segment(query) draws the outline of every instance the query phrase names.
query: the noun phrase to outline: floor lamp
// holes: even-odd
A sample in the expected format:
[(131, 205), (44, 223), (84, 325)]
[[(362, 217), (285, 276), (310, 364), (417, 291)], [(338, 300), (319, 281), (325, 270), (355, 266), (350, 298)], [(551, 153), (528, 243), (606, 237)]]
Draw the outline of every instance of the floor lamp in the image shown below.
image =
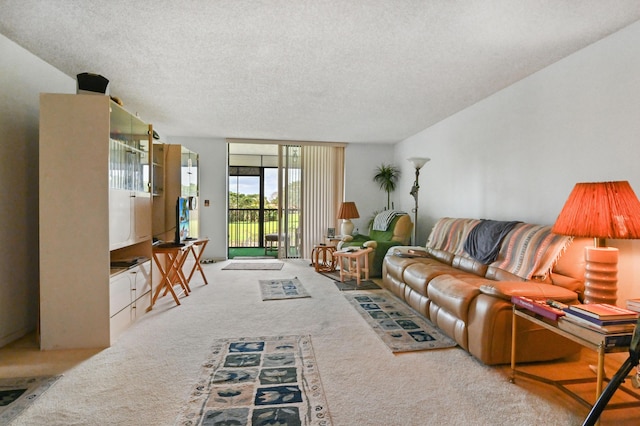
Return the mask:
[(415, 169), (415, 181), (411, 189), (410, 193), (414, 198), (415, 205), (412, 211), (414, 214), (413, 239), (413, 245), (417, 244), (418, 213), (418, 203), (419, 181), (419, 172), (422, 167), (430, 160), (430, 158), (416, 157), (407, 158), (413, 165)]
[(640, 202), (627, 181), (611, 182), (577, 183), (569, 196), (552, 229), (555, 234), (594, 238), (594, 247), (585, 247), (585, 303), (606, 303), (615, 305), (617, 300), (617, 276), (618, 248), (606, 247), (606, 239), (640, 239)]

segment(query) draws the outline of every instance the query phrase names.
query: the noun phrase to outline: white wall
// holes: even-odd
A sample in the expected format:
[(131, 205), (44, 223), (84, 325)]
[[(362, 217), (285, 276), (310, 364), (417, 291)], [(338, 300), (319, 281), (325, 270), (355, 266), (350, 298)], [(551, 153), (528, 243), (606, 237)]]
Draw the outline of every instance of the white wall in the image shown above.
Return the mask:
[[(433, 158), (421, 171), (419, 230), (418, 242), (423, 244), (436, 219), (443, 216), (500, 219), (514, 219), (543, 224), (553, 223), (576, 182), (628, 180), (636, 193), (640, 194), (640, 67), (640, 23), (636, 23), (558, 62), (398, 144), (395, 153), (396, 161), (404, 167), (401, 187), (411, 187), (411, 165), (400, 160), (412, 156), (423, 156)], [(634, 267), (632, 259), (638, 259), (640, 248), (639, 242), (611, 241), (610, 245), (620, 247), (618, 303), (623, 305), (626, 298), (640, 297), (640, 266)], [(401, 205), (407, 210), (413, 205), (413, 199), (402, 191)]]
[[(202, 257), (219, 260), (227, 258), (227, 231), (226, 227), (227, 217), (227, 144), (224, 138), (204, 138), (168, 137), (168, 143), (182, 145), (199, 154), (199, 180), (200, 185), (199, 214), (200, 237), (208, 237), (210, 240)], [(205, 207), (205, 200), (209, 200), (209, 207)]]
[[(374, 212), (384, 210), (387, 205), (387, 194), (373, 180), (377, 167), (383, 163), (388, 164), (394, 164), (393, 152), (394, 146), (390, 144), (349, 144), (345, 150), (345, 183), (344, 196), (346, 201), (354, 201), (360, 215), (359, 219), (352, 220), (356, 229), (363, 234), (367, 233), (367, 224)], [(404, 187), (400, 186), (391, 194), (391, 200), (398, 209), (399, 193), (404, 191)]]
[(23, 49), (5, 37), (0, 35), (0, 115), (0, 200), (0, 230), (3, 243), (0, 248), (0, 346), (18, 338), (35, 329), (38, 316), (38, 282), (39, 278), (38, 235), (38, 183), (39, 93), (45, 92), (76, 93), (75, 79), (69, 77)]

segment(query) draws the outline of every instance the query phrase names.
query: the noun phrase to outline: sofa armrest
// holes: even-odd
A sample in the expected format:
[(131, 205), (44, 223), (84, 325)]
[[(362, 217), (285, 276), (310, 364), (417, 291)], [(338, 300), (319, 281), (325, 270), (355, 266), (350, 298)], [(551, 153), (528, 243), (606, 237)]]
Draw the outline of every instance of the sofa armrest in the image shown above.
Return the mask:
[(578, 303), (578, 294), (565, 288), (549, 284), (533, 282), (522, 282), (496, 281), (491, 283), (487, 283), (480, 286), (480, 291), (484, 294), (496, 297), (510, 301), (512, 296), (517, 296), (526, 297), (534, 299), (552, 299), (564, 303)]

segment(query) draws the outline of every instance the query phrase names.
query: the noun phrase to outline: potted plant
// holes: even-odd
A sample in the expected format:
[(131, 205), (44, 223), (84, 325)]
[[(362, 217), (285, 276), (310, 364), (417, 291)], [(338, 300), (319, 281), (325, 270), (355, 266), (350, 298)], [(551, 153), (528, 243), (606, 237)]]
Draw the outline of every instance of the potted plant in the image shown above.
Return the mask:
[(390, 207), (390, 194), (395, 190), (398, 179), (400, 174), (400, 170), (395, 166), (382, 163), (376, 170), (376, 173), (373, 178), (374, 182), (378, 183), (381, 189), (387, 192), (387, 209), (391, 208)]

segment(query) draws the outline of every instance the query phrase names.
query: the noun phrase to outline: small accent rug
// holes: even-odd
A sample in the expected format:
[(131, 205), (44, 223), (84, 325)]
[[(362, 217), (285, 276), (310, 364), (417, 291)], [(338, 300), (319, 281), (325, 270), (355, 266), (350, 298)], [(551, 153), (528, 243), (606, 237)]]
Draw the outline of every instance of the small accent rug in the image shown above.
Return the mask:
[(39, 377), (17, 378), (0, 378), (0, 424), (4, 425), (8, 424), (55, 383), (61, 376), (43, 376)]
[(227, 339), (216, 340), (201, 370), (201, 374), (176, 422), (180, 425), (298, 425), (328, 426), (332, 424), (315, 359), (310, 336), (295, 336), (288, 336)]
[(344, 295), (389, 348), (394, 352), (401, 352), (445, 348), (456, 347), (456, 342), (441, 332), (427, 320), (415, 312), (408, 306), (393, 296), (388, 291), (383, 292), (352, 294), (345, 293)]
[(224, 270), (279, 270), (283, 268), (284, 263), (280, 262), (232, 262), (221, 269)]
[(262, 297), (262, 300), (278, 300), (282, 299), (305, 298), (311, 297), (297, 277), (290, 279), (259, 280)]
[(274, 256), (236, 256), (232, 259), (243, 260), (248, 260), (265, 259), (269, 259), (273, 260), (274, 258)]
[(371, 280), (361, 280), (360, 286), (356, 287), (357, 281), (354, 279), (350, 279), (344, 282), (340, 282), (340, 275), (339, 270), (332, 272), (321, 272), (321, 274), (325, 276), (334, 280), (334, 283), (340, 291), (367, 290), (377, 290), (381, 288), (373, 281)]

